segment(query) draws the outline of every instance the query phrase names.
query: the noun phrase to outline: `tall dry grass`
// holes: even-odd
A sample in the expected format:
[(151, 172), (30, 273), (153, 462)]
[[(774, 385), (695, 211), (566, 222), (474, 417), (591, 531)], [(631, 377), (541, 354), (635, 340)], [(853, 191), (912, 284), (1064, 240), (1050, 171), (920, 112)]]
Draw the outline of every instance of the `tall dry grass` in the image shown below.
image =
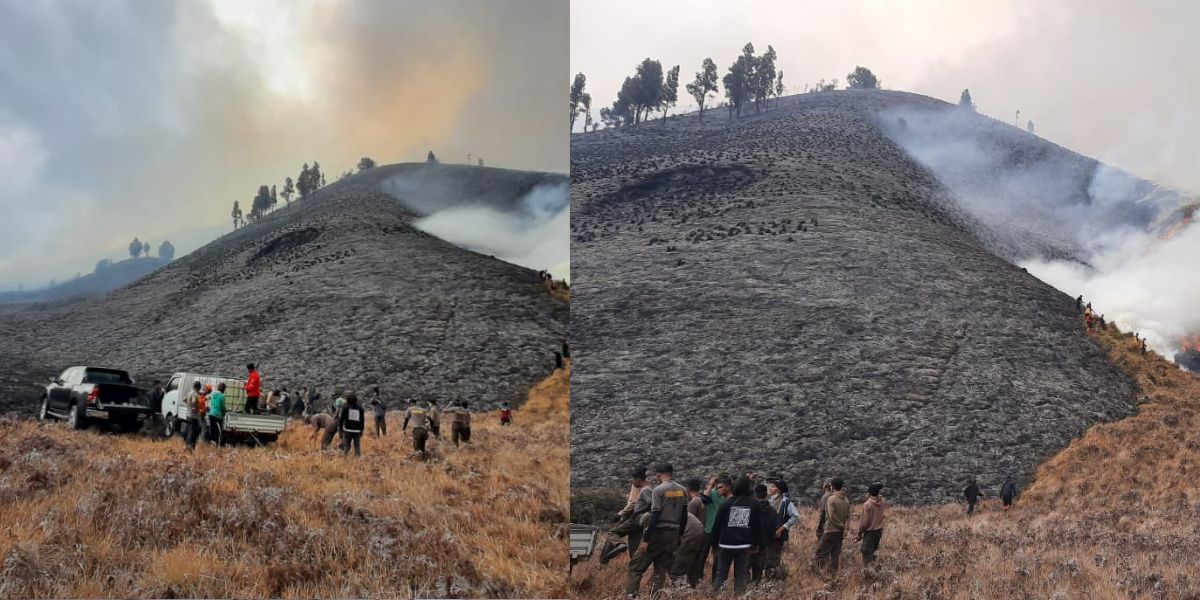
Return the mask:
[(515, 413), (516, 427), (499, 427), (496, 413), (474, 415), (472, 445), (455, 451), (447, 440), (431, 442), (435, 457), (425, 462), (410, 456), (411, 438), (400, 438), (398, 413), (390, 414), (388, 438), (364, 437), (362, 458), (321, 452), (310, 431), (293, 425), (273, 448), (200, 448), (188, 455), (180, 441), (73, 431), (62, 424), (2, 420), (5, 443), (0, 449), (0, 597), (524, 597), (563, 597), (566, 593), (569, 438), (568, 431), (569, 371), (559, 371), (531, 390), (528, 403)]
[[(843, 550), (841, 572), (835, 579), (814, 573), (809, 566), (815, 548), (815, 510), (804, 509), (804, 527), (794, 535), (784, 559), (791, 576), (784, 582), (759, 585), (750, 592), (754, 597), (844, 599), (884, 598), (893, 600), (1010, 598), (1033, 599), (1200, 599), (1200, 483), (1191, 476), (1200, 473), (1200, 436), (1195, 429), (1200, 380), (1153, 353), (1143, 356), (1135, 339), (1111, 327), (1092, 335), (1108, 352), (1111, 361), (1140, 384), (1143, 397), (1149, 397), (1137, 414), (1121, 421), (1096, 426), (1040, 467), (1035, 479), (1010, 512), (1003, 512), (997, 501), (990, 500), (969, 519), (962, 505), (893, 508), (889, 513), (877, 565), (864, 571), (857, 545), (848, 537)], [(627, 561), (623, 557), (602, 568), (595, 560), (575, 567), (571, 583), (573, 598), (622, 598)], [(675, 591), (671, 597), (709, 596), (709, 592)]]

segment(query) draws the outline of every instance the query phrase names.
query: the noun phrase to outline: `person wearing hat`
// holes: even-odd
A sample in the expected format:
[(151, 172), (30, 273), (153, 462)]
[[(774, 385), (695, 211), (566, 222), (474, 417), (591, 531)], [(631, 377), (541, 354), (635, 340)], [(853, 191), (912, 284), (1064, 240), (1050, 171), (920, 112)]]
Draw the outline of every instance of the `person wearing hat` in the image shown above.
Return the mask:
[(861, 550), (864, 568), (873, 562), (881, 540), (887, 503), (880, 494), (883, 486), (879, 483), (872, 483), (868, 489), (868, 497), (864, 503), (858, 525), (857, 541), (861, 542)]
[(665, 462), (657, 466), (655, 470), (659, 483), (651, 493), (651, 506), (643, 531), (642, 541), (630, 563), (626, 592), (626, 597), (636, 597), (645, 571), (654, 565), (654, 572), (651, 583), (651, 595), (656, 597), (664, 585), (667, 574), (671, 571), (676, 553), (687, 524), (687, 514), (686, 507), (688, 500), (687, 490), (673, 479), (673, 467)]
[[(641, 539), (641, 527), (637, 521), (642, 515), (648, 513), (651, 506), (653, 488), (646, 478), (646, 467), (640, 466), (632, 470), (630, 474), (632, 482), (625, 507), (617, 513), (617, 523), (608, 530), (605, 543), (601, 550), (600, 563), (604, 564), (628, 548), (631, 560)], [(621, 540), (628, 537), (628, 543)]]
[(765, 550), (765, 566), (768, 579), (785, 579), (782, 563), (782, 552), (789, 538), (789, 530), (799, 522), (800, 517), (795, 505), (788, 496), (788, 485), (781, 479), (775, 479), (768, 484), (768, 501), (774, 512), (775, 519), (772, 525), (772, 536)]

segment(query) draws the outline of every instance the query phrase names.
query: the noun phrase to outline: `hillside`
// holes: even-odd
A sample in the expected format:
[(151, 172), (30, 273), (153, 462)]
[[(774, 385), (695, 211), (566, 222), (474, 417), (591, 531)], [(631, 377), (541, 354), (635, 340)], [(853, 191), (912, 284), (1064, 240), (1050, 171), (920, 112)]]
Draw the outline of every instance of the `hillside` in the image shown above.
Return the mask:
[(0, 597), (237, 598), (566, 597), (569, 372), (564, 369), (528, 390), (528, 402), (515, 414), (513, 427), (499, 427), (497, 413), (476, 413), (472, 422), (473, 445), (455, 451), (447, 441), (433, 443), (435, 458), (425, 463), (410, 457), (411, 439), (400, 437), (398, 412), (389, 416), (393, 429), (386, 438), (364, 437), (362, 458), (320, 453), (310, 431), (296, 422), (273, 448), (202, 446), (188, 455), (180, 441), (72, 430), (61, 423), (39, 423), (0, 417), (7, 443), (0, 449), (0, 583)]
[[(842, 475), (856, 493), (879, 480), (904, 504), (940, 502), (957, 495), (968, 476), (994, 487), (1009, 473), (1023, 486), (1039, 465), (1093, 425), (1129, 416), (1135, 409), (1135, 385), (1080, 328), (1073, 300), (1009, 262), (1019, 254), (1073, 250), (1047, 234), (997, 227), (957, 202), (953, 190), (889, 135), (899, 109), (917, 111), (947, 104), (913, 94), (879, 91), (841, 91), (783, 98), (762, 114), (729, 123), (722, 111), (711, 111), (702, 125), (690, 117), (572, 137), (573, 336), (577, 350), (572, 428), (572, 475), (575, 497), (624, 490), (620, 474), (632, 465), (667, 460), (688, 477), (723, 471), (778, 473), (791, 481), (794, 496), (815, 498), (821, 478)], [(1024, 132), (1002, 139), (1014, 157), (1060, 156), (1068, 165), (1098, 164)], [(985, 132), (994, 121), (972, 114)]]
[[(1035, 480), (1009, 512), (1001, 512), (995, 487), (983, 489), (988, 498), (975, 516), (966, 519), (962, 504), (893, 508), (888, 515), (879, 559), (874, 570), (862, 570), (857, 544), (848, 539), (843, 550), (841, 575), (832, 580), (813, 574), (808, 567), (815, 545), (816, 510), (803, 508), (799, 535), (793, 535), (783, 559), (791, 575), (780, 587), (765, 589), (772, 598), (825, 598), (831, 600), (870, 598), (968, 600), (975, 598), (1094, 598), (1151, 599), (1200, 597), (1200, 583), (1195, 576), (1195, 554), (1200, 545), (1200, 533), (1193, 525), (1200, 498), (1192, 474), (1200, 463), (1200, 436), (1195, 425), (1200, 402), (1200, 379), (1179, 369), (1156, 353), (1143, 354), (1134, 338), (1112, 327), (1094, 334), (1094, 341), (1105, 348), (1110, 361), (1137, 383), (1143, 403), (1135, 415), (1116, 422), (1097, 425), (1038, 468)], [(624, 557), (602, 568), (595, 560), (575, 568), (571, 579), (572, 595), (593, 598), (623, 598)], [(855, 517), (864, 494), (853, 493), (850, 497)]]
[[(243, 375), (247, 361), (260, 365), (266, 387), (316, 385), (325, 393), (378, 385), (399, 398), (466, 399), (476, 403), (521, 402), (528, 387), (554, 369), (553, 352), (567, 332), (568, 304), (551, 296), (536, 272), (456, 247), (412, 227), (414, 220), (446, 206), (480, 202), (497, 210), (524, 211), (521, 199), (538, 185), (564, 183), (564, 176), (476, 167), (404, 164), (379, 167), (330, 185), (310, 196), (218, 239), (138, 281), (101, 298), (15, 307), (0, 307), (0, 329), (7, 343), (0, 351), (0, 408), (32, 416), (41, 381), (70, 364), (96, 364), (128, 368), (143, 383), (182, 370)], [(388, 194), (384, 188), (398, 183), (408, 186)]]
[(97, 296), (132, 283), (165, 265), (167, 261), (157, 257), (139, 257), (118, 261), (103, 269), (41, 290), (6, 292), (0, 292), (0, 304), (43, 302), (51, 302), (76, 298)]

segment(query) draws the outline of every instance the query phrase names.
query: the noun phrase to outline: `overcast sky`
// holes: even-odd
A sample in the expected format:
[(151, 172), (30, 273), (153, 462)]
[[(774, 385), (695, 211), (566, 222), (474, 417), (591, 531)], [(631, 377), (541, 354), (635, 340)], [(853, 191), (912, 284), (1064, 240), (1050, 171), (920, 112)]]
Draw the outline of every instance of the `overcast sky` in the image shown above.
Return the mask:
[(955, 102), (964, 88), (969, 88), (981, 112), (1011, 122), (1020, 109), (1022, 126), (1031, 118), (1041, 136), (1147, 178), (1190, 191), (1200, 191), (1200, 45), (1195, 37), (1200, 18), (1200, 2), (1159, 0), (1132, 2), (1121, 0), (1021, 0), (769, 1), (573, 0), (571, 16), (571, 73), (585, 72), (595, 111), (611, 104), (622, 81), (646, 56), (663, 61), (664, 69), (681, 64), (680, 104), (693, 104), (683, 88), (707, 56), (715, 59), (722, 77), (747, 40), (760, 52), (773, 44), (790, 94), (822, 78), (842, 80), (857, 64), (871, 68), (886, 88), (916, 92)]
[(302, 163), (318, 160), (331, 180), (366, 155), (383, 164), (423, 159), (430, 148), (445, 162), (466, 162), (468, 152), (493, 166), (564, 172), (568, 169), (564, 79), (568, 69), (568, 6), (564, 0), (446, 1), (410, 0), (140, 0), (50, 1), (0, 0), (0, 211), (7, 227), (0, 239), (0, 289), (87, 273), (100, 255), (121, 258), (134, 235), (157, 245), (166, 237), (186, 252), (227, 226), (233, 200), (248, 204), (258, 185), (296, 176)]

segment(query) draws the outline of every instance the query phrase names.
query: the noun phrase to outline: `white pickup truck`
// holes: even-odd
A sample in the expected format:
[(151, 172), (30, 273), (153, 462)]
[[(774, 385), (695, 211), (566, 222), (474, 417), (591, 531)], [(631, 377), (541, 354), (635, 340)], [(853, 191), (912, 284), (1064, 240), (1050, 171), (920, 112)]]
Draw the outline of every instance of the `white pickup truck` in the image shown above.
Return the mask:
[(226, 383), (226, 412), (223, 425), (224, 435), (228, 437), (241, 437), (252, 438), (263, 444), (273, 442), (286, 429), (287, 417), (282, 415), (260, 414), (248, 414), (244, 412), (245, 398), (244, 381), (239, 379), (191, 373), (176, 373), (170, 378), (162, 403), (161, 413), (164, 424), (164, 433), (168, 438), (180, 430), (180, 424), (191, 415), (185, 399), (196, 381), (217, 388), (218, 383)]

